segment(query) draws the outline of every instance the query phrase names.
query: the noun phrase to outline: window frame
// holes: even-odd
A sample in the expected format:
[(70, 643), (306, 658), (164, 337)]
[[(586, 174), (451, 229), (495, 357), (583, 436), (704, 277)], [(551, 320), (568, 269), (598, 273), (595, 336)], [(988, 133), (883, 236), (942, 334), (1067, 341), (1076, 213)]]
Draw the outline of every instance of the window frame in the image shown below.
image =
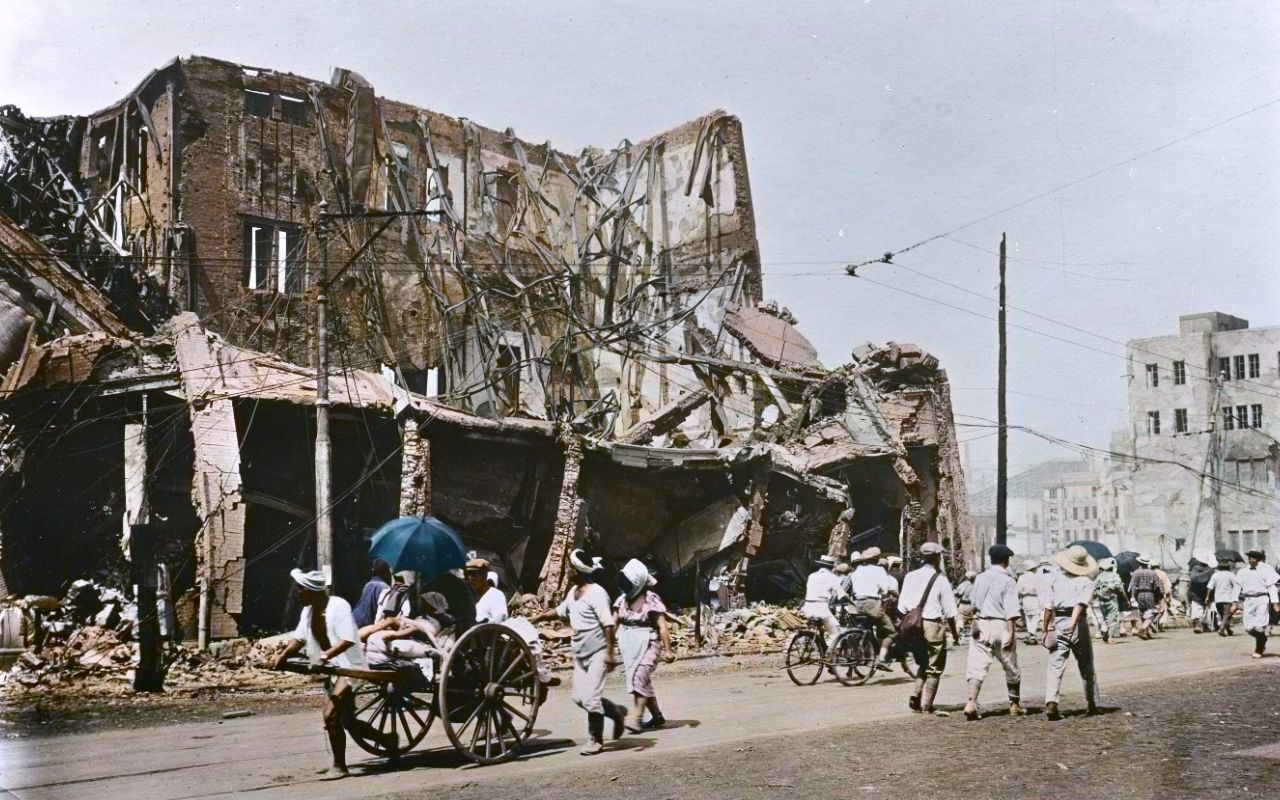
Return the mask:
[(1174, 361), (1172, 370), (1173, 374), (1173, 385), (1186, 385), (1186, 366), (1185, 361)]
[[(302, 295), (307, 289), (306, 249), (307, 243), (303, 227), (294, 223), (253, 217), (243, 218), (242, 233), (245, 263), (240, 284), (249, 291), (260, 294)], [(258, 253), (265, 242), (266, 253)], [(260, 240), (258, 231), (264, 234)]]
[(1256, 379), (1261, 377), (1261, 369), (1260, 354), (1255, 353), (1247, 355), (1247, 373), (1249, 379)]
[(1153, 436), (1160, 435), (1160, 412), (1157, 410), (1147, 411), (1147, 434)]
[(1146, 372), (1147, 388), (1159, 388), (1159, 369), (1158, 364), (1153, 363), (1149, 363), (1145, 365), (1146, 367)]
[(1189, 430), (1187, 408), (1174, 408), (1174, 433), (1187, 433)]

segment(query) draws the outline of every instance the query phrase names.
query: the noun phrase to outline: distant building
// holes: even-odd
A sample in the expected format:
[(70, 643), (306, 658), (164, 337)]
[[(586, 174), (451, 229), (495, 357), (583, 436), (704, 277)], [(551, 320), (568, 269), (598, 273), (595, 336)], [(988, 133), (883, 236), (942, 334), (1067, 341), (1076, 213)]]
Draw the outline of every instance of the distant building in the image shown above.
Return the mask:
[[(1089, 471), (1088, 463), (1080, 460), (1055, 460), (1043, 462), (1010, 477), (1007, 504), (1007, 543), (1020, 557), (1046, 555), (1054, 551), (1060, 545), (1062, 525), (1057, 526), (1057, 538), (1051, 533), (1048, 521), (1047, 496), (1052, 488), (1054, 508), (1059, 504), (1058, 493), (1065, 485), (1066, 477)], [(993, 484), (974, 493), (970, 499), (970, 509), (979, 541), (994, 542), (996, 527), (996, 488)]]
[(1129, 429), (1121, 447), (1127, 455), (1131, 500), (1127, 519), (1137, 545), (1168, 564), (1184, 564), (1192, 556), (1203, 558), (1218, 548), (1244, 550), (1261, 546), (1271, 557), (1280, 545), (1280, 486), (1277, 482), (1280, 427), (1280, 327), (1250, 329), (1247, 320), (1216, 312), (1180, 316), (1178, 334), (1129, 341)]

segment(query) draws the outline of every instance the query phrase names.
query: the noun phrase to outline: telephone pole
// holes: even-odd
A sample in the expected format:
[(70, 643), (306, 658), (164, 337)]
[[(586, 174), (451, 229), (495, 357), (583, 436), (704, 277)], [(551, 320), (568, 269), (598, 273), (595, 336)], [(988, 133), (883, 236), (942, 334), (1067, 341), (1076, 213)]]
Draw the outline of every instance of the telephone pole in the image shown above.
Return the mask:
[(996, 544), (1007, 544), (1007, 484), (1008, 436), (1006, 394), (1007, 384), (1006, 280), (1006, 235), (1002, 234), (999, 251), (998, 366), (998, 445), (996, 519)]
[(329, 285), (329, 248), (324, 208), (325, 203), (321, 203), (320, 217), (315, 228), (321, 251), (321, 273), (318, 283), (316, 300), (316, 378), (315, 500), (316, 508), (316, 566), (325, 573), (327, 585), (332, 585), (333, 537), (330, 496), (331, 486), (331, 443), (329, 430), (330, 410), (328, 375), (327, 313)]

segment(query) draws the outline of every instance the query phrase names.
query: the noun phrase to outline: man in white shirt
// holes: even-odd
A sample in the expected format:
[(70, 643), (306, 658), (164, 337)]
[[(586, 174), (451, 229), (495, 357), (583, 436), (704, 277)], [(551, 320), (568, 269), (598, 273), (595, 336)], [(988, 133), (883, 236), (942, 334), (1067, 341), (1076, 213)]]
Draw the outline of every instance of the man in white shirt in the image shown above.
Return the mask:
[(1005, 673), (1010, 716), (1022, 716), (1024, 712), (1020, 705), (1020, 671), (1017, 661), (1017, 645), (1016, 622), (1021, 614), (1015, 580), (1009, 572), (1009, 562), (1014, 552), (1004, 545), (997, 544), (990, 547), (988, 553), (991, 566), (975, 578), (971, 595), (974, 613), (971, 629), (966, 674), (968, 685), (968, 699), (963, 712), (968, 720), (979, 719), (978, 700), (982, 685), (993, 661), (999, 661)]
[(838, 622), (831, 610), (830, 605), (833, 601), (848, 598), (841, 584), (840, 576), (834, 573), (833, 569), (836, 565), (835, 556), (823, 555), (815, 562), (818, 568), (807, 578), (805, 600), (801, 612), (808, 619), (821, 621), (829, 646), (839, 631)]
[[(365, 665), (357, 628), (351, 606), (344, 598), (327, 595), (325, 574), (321, 571), (303, 572), (295, 568), (290, 574), (297, 585), (302, 607), (299, 624), (287, 646), (273, 661), (273, 669), (280, 669), (289, 657), (305, 648), (306, 655), (314, 663), (349, 669), (364, 669)], [(326, 681), (326, 701), (323, 718), (334, 762), (323, 779), (343, 778), (349, 774), (345, 759), (346, 731), (358, 729), (364, 738), (381, 742), (386, 749), (397, 750), (397, 736), (393, 733), (383, 734), (372, 726), (356, 718), (353, 687), (347, 677), (328, 677)]]
[(506, 597), (498, 588), (490, 583), (490, 564), (486, 559), (475, 558), (468, 561), (464, 567), (465, 576), (477, 598), (476, 605), (476, 623), (499, 623), (506, 621), (509, 615)]
[(1255, 640), (1256, 646), (1252, 658), (1262, 658), (1268, 637), (1272, 608), (1280, 609), (1280, 598), (1278, 594), (1276, 572), (1263, 563), (1264, 552), (1256, 550), (1247, 552), (1248, 566), (1238, 572), (1239, 596), (1243, 614), (1243, 627)]
[(944, 548), (936, 542), (926, 542), (920, 549), (922, 565), (905, 576), (898, 604), (899, 611), (904, 614), (917, 607), (923, 608), (923, 640), (910, 643), (919, 670), (908, 705), (913, 712), (934, 713), (933, 703), (946, 662), (946, 634), (949, 630), (954, 642), (958, 644), (959, 636), (956, 624), (956, 610), (953, 589), (948, 579), (939, 571)]
[(1231, 563), (1225, 559), (1219, 562), (1218, 567), (1210, 578), (1206, 595), (1207, 602), (1213, 605), (1218, 617), (1218, 635), (1223, 636), (1232, 635), (1231, 623), (1239, 598), (1239, 582), (1231, 567)]
[(879, 563), (881, 552), (878, 547), (871, 547), (858, 556), (858, 565), (851, 574), (848, 593), (852, 596), (855, 613), (866, 616), (874, 625), (875, 633), (881, 644), (877, 660), (877, 668), (886, 669), (883, 665), (887, 662), (894, 639), (895, 628), (883, 605), (884, 597), (898, 593), (898, 584)]
[(1056, 554), (1054, 560), (1063, 572), (1055, 576), (1041, 595), (1046, 643), (1051, 644), (1045, 691), (1047, 720), (1061, 720), (1059, 705), (1061, 683), (1069, 657), (1075, 655), (1084, 686), (1089, 715), (1098, 713), (1099, 692), (1094, 665), (1088, 621), (1088, 611), (1093, 599), (1094, 584), (1089, 576), (1098, 569), (1096, 560), (1081, 546), (1074, 545)]
[(1018, 598), (1022, 608), (1028, 644), (1038, 643), (1042, 613), (1039, 597), (1045, 579), (1041, 571), (1041, 562), (1034, 560), (1027, 560), (1024, 564), (1024, 571), (1018, 578), (1016, 584)]

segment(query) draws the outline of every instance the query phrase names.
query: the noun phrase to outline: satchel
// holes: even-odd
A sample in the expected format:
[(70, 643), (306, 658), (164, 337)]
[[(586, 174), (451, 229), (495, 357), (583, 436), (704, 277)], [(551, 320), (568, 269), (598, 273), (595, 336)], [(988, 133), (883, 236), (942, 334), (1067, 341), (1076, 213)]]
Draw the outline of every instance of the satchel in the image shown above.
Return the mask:
[(898, 627), (898, 634), (900, 639), (905, 642), (909, 642), (924, 638), (924, 626), (923, 609), (931, 592), (932, 587), (941, 573), (935, 571), (935, 575), (931, 577), (919, 602), (915, 607), (906, 612), (899, 622)]

